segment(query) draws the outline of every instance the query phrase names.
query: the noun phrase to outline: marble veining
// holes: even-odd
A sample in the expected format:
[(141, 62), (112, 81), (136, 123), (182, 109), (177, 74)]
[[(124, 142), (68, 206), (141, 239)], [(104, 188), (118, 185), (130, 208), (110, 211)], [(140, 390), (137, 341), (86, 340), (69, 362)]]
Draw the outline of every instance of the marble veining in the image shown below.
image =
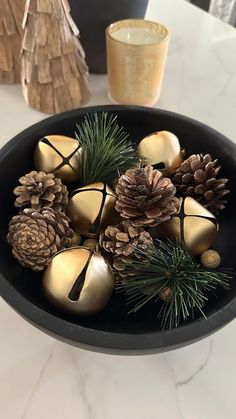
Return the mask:
[(54, 345), (48, 354), (44, 363), (40, 371), (39, 377), (38, 378), (30, 394), (26, 404), (25, 408), (21, 417), (21, 419), (25, 419), (27, 417), (27, 413), (32, 402), (37, 391), (38, 390), (42, 380), (44, 374), (47, 368), (47, 367), (51, 360), (53, 355), (54, 347)]
[(200, 364), (200, 366), (188, 377), (184, 379), (179, 381), (175, 381), (176, 386), (177, 390), (179, 386), (181, 386), (189, 384), (196, 376), (198, 374), (207, 366), (209, 360), (212, 353), (213, 347), (213, 338), (211, 338), (208, 340), (209, 344), (208, 351), (207, 351), (204, 362)]
[[(235, 419), (236, 351), (236, 320), (211, 337), (189, 346), (166, 354), (133, 357), (104, 355), (74, 348), (55, 340), (34, 328), (17, 314), (0, 298), (0, 419), (122, 419)], [(160, 21), (171, 29), (171, 42), (162, 93), (157, 107), (182, 113), (206, 123), (236, 141), (236, 127), (235, 123), (236, 107), (236, 30), (188, 3), (183, 0), (150, 0), (146, 18)], [(20, 86), (0, 86), (0, 109), (1, 113), (0, 142), (1, 146), (13, 136), (26, 127), (47, 116), (27, 107), (21, 94)], [(106, 76), (93, 76), (91, 78), (91, 89), (94, 94), (89, 105), (108, 104)]]

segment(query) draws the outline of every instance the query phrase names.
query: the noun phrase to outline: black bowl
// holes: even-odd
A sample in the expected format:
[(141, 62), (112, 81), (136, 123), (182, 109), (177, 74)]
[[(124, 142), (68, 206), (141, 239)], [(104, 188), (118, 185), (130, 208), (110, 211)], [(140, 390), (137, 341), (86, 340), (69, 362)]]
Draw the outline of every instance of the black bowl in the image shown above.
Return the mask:
[(111, 302), (101, 314), (88, 318), (76, 318), (62, 313), (50, 305), (43, 295), (41, 287), (41, 275), (21, 267), (13, 257), (5, 239), (9, 220), (15, 211), (13, 204), (14, 199), (12, 191), (20, 176), (33, 169), (33, 156), (35, 145), (40, 138), (48, 134), (64, 134), (70, 136), (74, 135), (75, 123), (81, 122), (85, 114), (97, 111), (107, 111), (118, 115), (119, 122), (128, 131), (135, 143), (149, 133), (160, 130), (168, 130), (174, 132), (179, 138), (187, 153), (211, 153), (215, 158), (219, 158), (222, 166), (222, 175), (229, 178), (231, 192), (227, 208), (223, 211), (219, 220), (221, 227), (216, 247), (223, 256), (223, 265), (236, 269), (236, 216), (235, 212), (236, 194), (235, 180), (236, 176), (236, 145), (214, 130), (200, 123), (186, 117), (169, 112), (146, 108), (130, 106), (101, 106), (97, 107), (84, 108), (48, 118), (24, 131), (11, 140), (0, 152), (0, 206), (1, 210), (0, 225), (0, 295), (18, 312), (31, 323), (47, 333), (68, 343), (93, 350), (110, 353), (139, 354), (164, 351), (180, 347), (196, 341), (210, 334), (225, 325), (235, 317), (236, 303), (236, 283), (232, 281), (230, 291), (221, 290), (208, 301), (205, 310), (208, 320), (201, 317), (190, 320), (176, 329), (169, 331), (162, 331), (159, 322), (156, 317), (157, 309), (155, 305), (147, 307), (133, 316), (127, 316), (126, 309), (120, 297), (114, 296)]

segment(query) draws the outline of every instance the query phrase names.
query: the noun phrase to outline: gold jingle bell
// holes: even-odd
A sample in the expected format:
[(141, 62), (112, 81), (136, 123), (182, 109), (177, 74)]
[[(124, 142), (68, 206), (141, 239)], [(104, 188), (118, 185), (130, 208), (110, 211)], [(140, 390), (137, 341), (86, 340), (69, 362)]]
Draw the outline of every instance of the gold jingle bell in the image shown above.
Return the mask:
[(78, 140), (73, 138), (60, 135), (50, 135), (46, 136), (39, 141), (36, 148), (34, 157), (36, 169), (41, 170), (47, 173), (52, 172), (55, 176), (60, 178), (65, 181), (72, 182), (77, 180), (79, 175), (78, 175), (80, 163), (80, 152), (81, 148)]
[(94, 238), (100, 233), (104, 231), (107, 226), (116, 224), (119, 220), (119, 216), (115, 209), (116, 198), (111, 188), (107, 185), (103, 183), (95, 183), (75, 190), (72, 194), (67, 207), (67, 213), (72, 222), (73, 228), (78, 231), (83, 235)]
[(172, 133), (168, 131), (160, 131), (151, 134), (142, 139), (138, 146), (138, 151), (141, 156), (148, 160), (148, 163), (154, 166), (158, 169), (162, 171), (165, 175), (169, 175), (175, 172), (178, 167), (179, 167), (183, 160), (183, 155), (178, 138)]
[(180, 198), (180, 207), (179, 212), (168, 221), (161, 224), (157, 227), (157, 236), (161, 238), (177, 238), (182, 242), (183, 242), (192, 255), (200, 255), (211, 246), (215, 239), (218, 229), (217, 221), (213, 214), (211, 213), (195, 200), (189, 196), (185, 198)]
[(64, 249), (56, 254), (53, 258), (50, 264), (46, 270), (43, 277), (43, 288), (48, 298), (55, 306), (64, 311), (77, 315), (86, 316), (94, 314), (98, 312), (104, 308), (110, 299), (114, 288), (114, 278), (110, 268), (101, 254), (92, 252), (85, 248), (81, 247)]

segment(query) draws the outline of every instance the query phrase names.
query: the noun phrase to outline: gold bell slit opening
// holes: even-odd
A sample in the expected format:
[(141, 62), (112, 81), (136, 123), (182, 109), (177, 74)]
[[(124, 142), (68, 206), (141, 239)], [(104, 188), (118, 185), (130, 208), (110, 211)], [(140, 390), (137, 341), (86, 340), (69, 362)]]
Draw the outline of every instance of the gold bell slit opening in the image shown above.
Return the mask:
[(63, 250), (55, 255), (45, 272), (43, 278), (43, 288), (46, 295), (53, 305), (65, 312), (80, 316), (87, 316), (92, 315), (100, 311), (106, 306), (110, 299), (114, 288), (114, 279), (112, 271), (101, 254), (82, 247), (76, 247)]
[(103, 232), (108, 225), (116, 225), (119, 221), (119, 216), (115, 209), (116, 197), (114, 193), (110, 187), (102, 182), (91, 184), (80, 188), (72, 192), (71, 197), (68, 204), (67, 211), (69, 218), (71, 219), (73, 228), (81, 234), (87, 237), (96, 238), (99, 233)]
[(159, 170), (161, 170), (164, 175), (169, 175), (173, 174), (183, 161), (183, 153), (178, 139), (176, 135), (169, 131), (161, 131), (150, 134), (141, 140), (137, 148), (140, 156), (145, 158), (148, 162), (150, 164)]
[(169, 30), (161, 24), (157, 22), (139, 19), (131, 19), (118, 21), (110, 25), (106, 30), (107, 60), (108, 81), (109, 89), (108, 95), (111, 101), (115, 103), (126, 104), (132, 104), (148, 106), (153, 106), (157, 103), (160, 96), (162, 84), (167, 57), (169, 41)]

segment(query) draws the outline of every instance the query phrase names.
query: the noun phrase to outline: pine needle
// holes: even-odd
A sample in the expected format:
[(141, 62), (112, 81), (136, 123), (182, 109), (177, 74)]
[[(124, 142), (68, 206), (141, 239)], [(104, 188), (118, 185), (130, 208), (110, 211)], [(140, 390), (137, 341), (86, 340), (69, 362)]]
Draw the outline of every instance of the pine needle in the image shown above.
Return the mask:
[(77, 125), (76, 137), (82, 146), (81, 159), (81, 164), (80, 181), (81, 185), (86, 185), (96, 182), (102, 182), (110, 184), (119, 176), (128, 169), (133, 167), (139, 163), (140, 158), (134, 149), (128, 135), (123, 128), (118, 125), (117, 120), (117, 116), (110, 115), (106, 112), (87, 115), (81, 125)]
[[(162, 305), (158, 315), (163, 329), (171, 329), (179, 326), (180, 322), (185, 320), (190, 317), (194, 319), (195, 313), (199, 312), (205, 317), (203, 309), (208, 299), (207, 295), (209, 291), (213, 291), (218, 287), (229, 288), (229, 279), (233, 278), (230, 274), (219, 271), (207, 270), (197, 263), (185, 247), (178, 242), (169, 241), (161, 242), (150, 250), (145, 252), (149, 259), (149, 263), (138, 260), (134, 260), (126, 265), (127, 272), (135, 273), (134, 276), (127, 277), (127, 280), (116, 285), (116, 290), (125, 294), (128, 303), (131, 307), (129, 313), (135, 313), (150, 301), (162, 301)], [(168, 301), (164, 301), (160, 300), (160, 295), (167, 289), (171, 289), (172, 294)], [(144, 254), (138, 247), (135, 251)]]

